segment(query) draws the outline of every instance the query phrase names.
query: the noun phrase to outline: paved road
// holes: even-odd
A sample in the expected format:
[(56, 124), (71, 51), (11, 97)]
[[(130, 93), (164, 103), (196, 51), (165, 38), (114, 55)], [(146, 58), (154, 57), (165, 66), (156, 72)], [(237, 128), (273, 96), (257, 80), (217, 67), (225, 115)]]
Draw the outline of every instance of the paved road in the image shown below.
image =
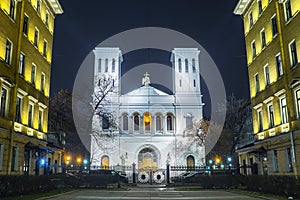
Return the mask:
[(238, 200), (242, 200), (253, 199), (251, 200), (260, 199), (264, 199), (266, 198), (252, 197), (231, 192), (222, 190), (208, 190), (186, 191), (180, 191), (173, 188), (161, 188), (133, 187), (125, 191), (121, 191), (99, 190), (89, 189), (77, 191), (66, 194), (46, 199), (58, 199), (65, 200), (69, 199), (76, 200), (76, 199), (81, 200), (133, 200), (185, 200), (191, 199), (196, 200), (218, 200), (223, 199)]

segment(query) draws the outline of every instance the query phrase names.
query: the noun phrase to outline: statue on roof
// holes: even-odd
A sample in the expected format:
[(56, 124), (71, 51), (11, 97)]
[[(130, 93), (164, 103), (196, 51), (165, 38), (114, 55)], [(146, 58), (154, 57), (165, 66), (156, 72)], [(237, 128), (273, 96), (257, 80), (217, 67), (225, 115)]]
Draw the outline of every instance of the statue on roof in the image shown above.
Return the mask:
[(144, 76), (142, 80), (142, 85), (147, 86), (147, 88), (150, 84), (150, 75), (147, 71), (144, 75)]

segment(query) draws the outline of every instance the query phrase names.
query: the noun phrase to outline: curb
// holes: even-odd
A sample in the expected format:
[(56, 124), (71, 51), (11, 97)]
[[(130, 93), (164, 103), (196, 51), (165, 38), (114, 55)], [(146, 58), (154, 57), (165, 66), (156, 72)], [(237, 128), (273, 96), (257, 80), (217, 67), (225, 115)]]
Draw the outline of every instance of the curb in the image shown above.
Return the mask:
[(278, 199), (268, 197), (264, 197), (253, 194), (249, 194), (245, 193), (232, 190), (226, 190), (227, 192), (236, 193), (237, 194), (244, 195), (252, 197), (261, 199), (266, 200), (276, 200)]
[(79, 191), (79, 189), (74, 189), (76, 190), (73, 190), (66, 192), (54, 195), (45, 197), (42, 197), (35, 200), (44, 200), (57, 197), (64, 195), (73, 193), (77, 191)]

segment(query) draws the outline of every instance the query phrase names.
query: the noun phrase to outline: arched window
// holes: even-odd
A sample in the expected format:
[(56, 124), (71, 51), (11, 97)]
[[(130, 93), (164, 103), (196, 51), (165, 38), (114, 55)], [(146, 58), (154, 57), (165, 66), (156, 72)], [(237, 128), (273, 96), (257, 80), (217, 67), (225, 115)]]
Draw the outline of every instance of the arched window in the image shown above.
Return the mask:
[(129, 115), (125, 114), (123, 116), (123, 129), (124, 131), (128, 131), (128, 116)]
[(193, 73), (197, 73), (196, 72), (195, 59), (193, 57), (192, 62), (192, 69)]
[(178, 68), (179, 72), (182, 72), (182, 63), (180, 57), (178, 60)]
[(167, 130), (169, 131), (173, 131), (174, 129), (173, 121), (173, 117), (170, 115), (168, 115), (167, 118)]
[(156, 131), (161, 131), (162, 129), (162, 119), (160, 115), (159, 115), (157, 116), (156, 117)]
[(101, 168), (104, 169), (109, 169), (109, 163), (110, 161), (108, 156), (103, 156), (101, 159)]
[(144, 116), (144, 125), (145, 131), (150, 131), (151, 127), (151, 115), (149, 113), (145, 113)]
[(135, 115), (134, 118), (134, 131), (138, 131), (139, 129), (140, 121), (139, 123), (140, 119), (139, 121), (139, 115)]
[(185, 72), (188, 72), (189, 70), (188, 63), (188, 59), (185, 59)]
[(115, 59), (113, 59), (112, 62), (112, 72), (115, 72)]

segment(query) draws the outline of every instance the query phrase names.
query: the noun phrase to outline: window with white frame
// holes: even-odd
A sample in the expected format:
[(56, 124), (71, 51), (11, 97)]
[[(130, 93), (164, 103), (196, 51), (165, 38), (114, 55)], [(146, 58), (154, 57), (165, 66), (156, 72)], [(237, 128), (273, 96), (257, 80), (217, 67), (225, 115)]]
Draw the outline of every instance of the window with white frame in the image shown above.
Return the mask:
[(39, 37), (39, 31), (36, 27), (35, 29), (34, 36), (34, 46), (37, 47), (38, 47)]
[(256, 47), (255, 40), (251, 43), (252, 53), (252, 58), (253, 60), (256, 56)]
[(19, 66), (19, 73), (20, 75), (24, 75), (25, 65), (25, 56), (21, 51), (20, 55)]
[(182, 62), (180, 58), (178, 60), (178, 71), (181, 72), (182, 72)]
[(262, 4), (262, 0), (258, 0), (257, 2), (258, 6), (258, 14), (261, 15), (263, 10)]
[(31, 102), (29, 102), (28, 109), (28, 126), (32, 128), (33, 128), (34, 118), (34, 104)]
[(188, 65), (188, 59), (185, 59), (185, 72), (188, 72), (189, 70), (189, 65), (188, 67), (189, 63)]
[(122, 119), (123, 131), (128, 131), (129, 127), (128, 129), (128, 115), (127, 114), (123, 114)]
[(14, 146), (12, 150), (12, 160), (11, 167), (11, 171), (18, 171), (18, 160), (19, 154), (18, 147), (16, 147)]
[(115, 70), (115, 59), (112, 59), (112, 71), (114, 74)]
[(269, 68), (267, 64), (264, 68), (265, 78), (266, 87), (267, 86), (271, 85), (270, 84), (270, 77)]
[(249, 24), (250, 28), (252, 28), (253, 24), (253, 14), (251, 11), (248, 16)]
[(170, 114), (168, 114), (167, 117), (167, 131), (173, 131), (174, 129), (173, 116)]
[(31, 70), (31, 82), (34, 86), (35, 85), (36, 77), (36, 67), (33, 63), (32, 65)]
[(49, 27), (49, 13), (50, 12), (46, 11), (45, 18), (45, 23), (46, 27)]
[(271, 19), (272, 34), (273, 38), (274, 37), (278, 34), (277, 19), (275, 14)]
[(8, 38), (6, 42), (5, 58), (5, 63), (9, 65), (10, 65), (12, 60), (12, 56), (13, 44), (12, 43)]
[(273, 170), (274, 172), (278, 172), (279, 168), (278, 167), (278, 159), (277, 150), (273, 150)]
[(263, 130), (263, 121), (262, 110), (261, 109), (257, 111), (258, 116), (257, 114), (258, 120), (258, 132), (264, 131)]
[(187, 130), (191, 130), (193, 127), (193, 123), (192, 119), (193, 119), (191, 114), (187, 114), (186, 117), (186, 128)]
[(28, 16), (26, 14), (24, 15), (23, 26), (23, 32), (25, 35), (26, 37), (28, 34), (29, 20)]
[(14, 0), (10, 0), (10, 9), (9, 16), (13, 19), (15, 19), (15, 15), (16, 5), (16, 1)]
[(288, 112), (287, 108), (286, 97), (284, 97), (280, 99), (280, 104), (281, 116), (281, 120), (282, 124), (284, 124), (288, 122)]
[(296, 107), (296, 111), (298, 119), (300, 118), (300, 89), (297, 89), (295, 92)]
[(156, 130), (157, 132), (162, 131), (162, 119), (161, 115), (156, 115), (155, 122), (156, 126)]
[(108, 70), (108, 59), (105, 59), (105, 71), (107, 74)]
[(0, 117), (8, 118), (6, 117), (8, 117), (9, 101), (9, 94), (10, 90), (8, 86), (7, 88), (3, 83), (2, 86), (1, 90), (0, 107)]
[(266, 46), (266, 42), (265, 31), (263, 28), (260, 33), (261, 39), (261, 44), (263, 50)]
[(38, 129), (39, 131), (43, 131), (43, 124), (44, 112), (42, 108), (39, 109), (38, 124)]
[(283, 75), (283, 71), (282, 64), (281, 54), (279, 54), (281, 53), (277, 54), (275, 58), (276, 60), (276, 65), (277, 73), (278, 77), (281, 77)]
[(269, 128), (273, 128), (274, 126), (274, 112), (273, 105), (271, 104), (269, 105), (268, 106), (268, 113), (269, 117), (268, 115), (269, 123)]
[(23, 97), (22, 97), (18, 95), (17, 94), (16, 105), (16, 116), (15, 118), (16, 122), (21, 123), (22, 123), (22, 118), (23, 102)]
[(292, 172), (293, 171), (292, 158), (291, 152), (291, 148), (286, 148), (286, 166), (287, 172)]
[(256, 73), (254, 77), (255, 81), (256, 94), (260, 92), (260, 86), (259, 81), (259, 77), (258, 72), (257, 75)]
[(0, 144), (0, 171), (2, 171), (3, 162), (4, 158), (4, 144)]
[(193, 57), (192, 62), (192, 69), (193, 73), (196, 73), (196, 67), (195, 64), (196, 66), (195, 60)]
[(101, 64), (102, 60), (101, 58), (99, 59), (98, 60), (98, 73), (101, 73), (101, 68), (102, 62)]
[(140, 118), (138, 114), (136, 114), (133, 116), (134, 130), (135, 131), (139, 131), (140, 127)]
[(298, 58), (297, 53), (296, 42), (295, 40), (293, 41), (289, 44), (289, 49), (290, 57), (291, 67), (293, 67), (297, 65), (298, 63)]
[(46, 40), (44, 40), (43, 47), (43, 55), (46, 59), (47, 57), (47, 50), (48, 44)]
[(292, 17), (292, 16), (291, 1), (289, 0), (287, 0), (284, 2), (284, 6), (285, 16), (286, 21), (289, 21)]
[(36, 5), (36, 10), (39, 15), (41, 11), (41, 0), (37, 0)]

